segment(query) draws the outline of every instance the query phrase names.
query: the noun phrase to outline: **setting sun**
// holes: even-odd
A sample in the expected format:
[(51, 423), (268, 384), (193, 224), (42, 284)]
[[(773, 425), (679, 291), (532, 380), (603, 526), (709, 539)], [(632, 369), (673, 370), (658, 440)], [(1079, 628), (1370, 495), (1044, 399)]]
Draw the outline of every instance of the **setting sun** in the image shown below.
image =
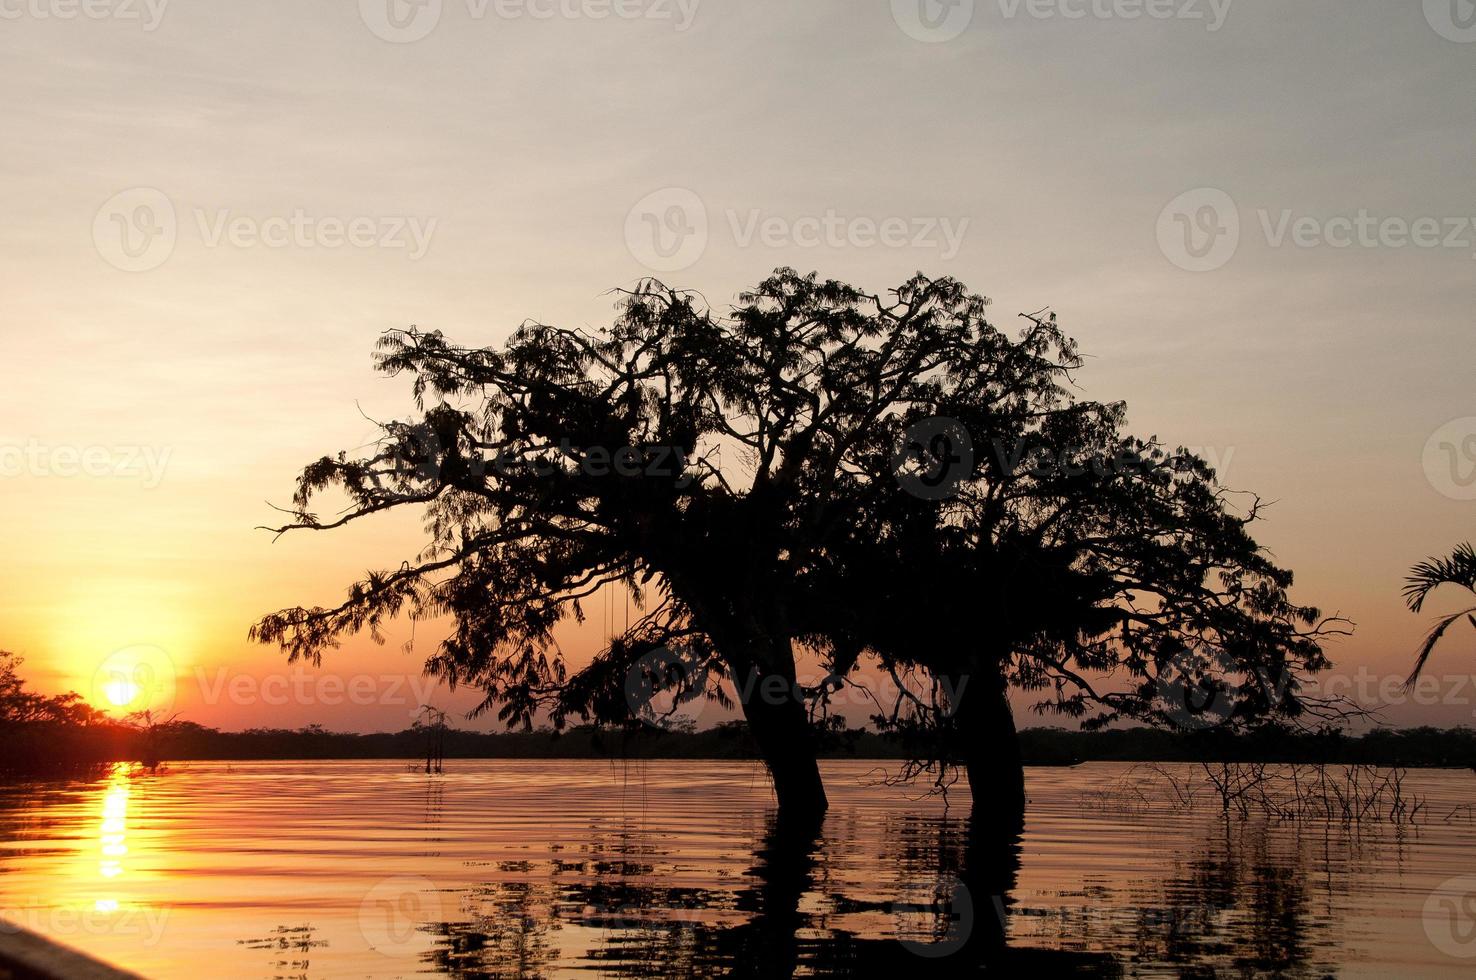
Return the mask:
[(143, 712), (159, 715), (168, 713), (174, 706), (178, 677), (175, 662), (162, 648), (150, 645), (137, 645), (116, 650), (102, 659), (91, 679), (89, 703), (103, 709), (112, 709), (117, 713), (129, 714)]
[(123, 707), (128, 706), (139, 697), (141, 690), (140, 686), (122, 677), (118, 677), (103, 686), (104, 699), (107, 704), (116, 707)]

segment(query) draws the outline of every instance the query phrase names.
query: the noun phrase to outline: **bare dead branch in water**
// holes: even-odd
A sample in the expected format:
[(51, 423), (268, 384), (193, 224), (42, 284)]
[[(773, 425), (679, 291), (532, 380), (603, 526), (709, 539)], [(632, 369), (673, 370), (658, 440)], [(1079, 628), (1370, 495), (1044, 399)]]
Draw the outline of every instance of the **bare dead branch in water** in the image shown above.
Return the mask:
[[(1344, 824), (1385, 823), (1412, 825), (1428, 814), (1428, 800), (1406, 789), (1407, 768), (1357, 764), (1343, 765), (1313, 764), (1287, 765), (1235, 762), (1202, 762), (1186, 774), (1155, 763), (1132, 767), (1117, 795), (1146, 801), (1142, 784), (1144, 775), (1163, 792), (1163, 801), (1174, 810), (1188, 812), (1201, 809), (1211, 800), (1226, 819), (1268, 818), (1280, 822), (1324, 821)], [(1211, 789), (1209, 793), (1199, 793), (1195, 775), (1203, 775)], [(1446, 817), (1447, 823), (1461, 807)]]

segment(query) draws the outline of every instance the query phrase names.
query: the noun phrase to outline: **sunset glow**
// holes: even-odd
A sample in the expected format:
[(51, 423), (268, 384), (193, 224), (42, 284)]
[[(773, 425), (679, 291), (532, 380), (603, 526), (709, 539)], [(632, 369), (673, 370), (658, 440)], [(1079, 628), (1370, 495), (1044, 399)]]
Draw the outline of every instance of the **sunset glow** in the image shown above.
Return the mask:
[(1476, 0), (338, 0), (0, 0), (0, 513), (0, 978), (404, 977), (1023, 976), (1468, 977), (1476, 960), (1476, 107)]

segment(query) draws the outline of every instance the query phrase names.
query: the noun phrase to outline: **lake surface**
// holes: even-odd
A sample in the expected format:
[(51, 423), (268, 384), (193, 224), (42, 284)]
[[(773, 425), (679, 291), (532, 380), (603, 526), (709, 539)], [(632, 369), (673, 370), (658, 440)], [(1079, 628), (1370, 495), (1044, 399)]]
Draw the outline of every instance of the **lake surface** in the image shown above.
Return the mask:
[[(706, 975), (792, 967), (801, 973), (838, 974), (901, 961), (923, 976), (963, 933), (1002, 920), (1009, 947), (1053, 964), (1133, 976), (1469, 976), (1476, 973), (1476, 775), (1461, 771), (1411, 771), (1404, 792), (1424, 799), (1416, 825), (1223, 819), (1217, 805), (1184, 811), (1161, 776), (1117, 763), (1026, 771), (1030, 805), (1026, 831), (974, 886), (994, 875), (1003, 894), (971, 894), (961, 884), (968, 794), (956, 787), (950, 808), (913, 790), (876, 784), (878, 762), (824, 762), (832, 810), (813, 845), (788, 845), (770, 832), (771, 795), (761, 769), (743, 762), (451, 761), (446, 775), (429, 776), (388, 761), (181, 764), (152, 774), (121, 767), (106, 779), (0, 789), (0, 916), (150, 977), (577, 976)], [(1198, 767), (1166, 767), (1187, 782)]]

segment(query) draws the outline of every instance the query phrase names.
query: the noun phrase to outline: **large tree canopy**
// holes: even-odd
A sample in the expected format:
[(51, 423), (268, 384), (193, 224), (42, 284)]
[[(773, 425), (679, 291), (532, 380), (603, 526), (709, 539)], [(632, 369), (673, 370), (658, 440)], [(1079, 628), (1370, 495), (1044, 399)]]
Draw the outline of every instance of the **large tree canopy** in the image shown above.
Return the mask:
[[(379, 630), (395, 614), (449, 618), (450, 632), (426, 662), (431, 674), (482, 690), (481, 709), (523, 726), (540, 716), (628, 720), (627, 678), (656, 652), (679, 657), (681, 670), (646, 678), (649, 687), (674, 686), (676, 698), (719, 697), (729, 680), (773, 776), (782, 808), (824, 809), (812, 735), (833, 689), (873, 656), (890, 672), (921, 672), (942, 700), (905, 695), (887, 723), (919, 726), (939, 746), (957, 728), (974, 752), (1013, 741), (1005, 684), (1052, 690), (1057, 709), (1101, 723), (1123, 716), (1163, 719), (1169, 668), (1187, 685), (1235, 685), (1231, 719), (1297, 712), (1296, 679), (1325, 665), (1318, 641), (1330, 625), (1286, 596), (1292, 577), (1262, 553), (1246, 531), (1259, 506), (1238, 517), (1203, 461), (1123, 434), (1123, 406), (1077, 400), (1070, 381), (1081, 359), (1052, 317), (1028, 316), (1015, 337), (986, 320), (986, 301), (952, 280), (916, 277), (884, 297), (782, 268), (721, 315), (690, 294), (648, 280), (620, 293), (614, 324), (595, 333), (524, 323), (502, 348), (457, 347), (438, 332), (393, 330), (380, 341), (378, 369), (411, 377), (418, 417), (388, 423), (371, 454), (327, 456), (304, 470), (285, 530), (327, 530), (395, 507), (421, 509), (429, 543), (414, 559), (355, 583), (338, 607), (291, 608), (262, 619), (251, 635), (316, 662), (348, 632)], [(554, 640), (554, 628), (605, 587), (628, 588), (642, 615), (587, 665), (572, 671)], [(814, 651), (831, 682), (807, 688), (798, 684), (796, 650)], [(347, 494), (347, 511), (329, 522), (315, 516), (316, 499), (327, 490)], [(1130, 683), (1099, 693), (1090, 676), (1125, 671)]]
[[(333, 528), (394, 507), (421, 507), (429, 542), (419, 557), (357, 583), (338, 607), (291, 608), (262, 619), (251, 635), (315, 662), (347, 632), (378, 629), (393, 615), (450, 616), (452, 629), (426, 666), (453, 684), (476, 684), (504, 720), (527, 724), (543, 706), (559, 721), (570, 712), (604, 715), (620, 709), (617, 680), (644, 652), (675, 642), (702, 667), (696, 677), (739, 679), (746, 689), (786, 693), (745, 699), (742, 706), (772, 773), (781, 801), (816, 810), (825, 806), (807, 721), (795, 670), (795, 639), (815, 630), (800, 602), (831, 547), (851, 534), (880, 496), (895, 489), (890, 456), (902, 419), (936, 413), (960, 394), (1022, 410), (1051, 391), (1075, 355), (1054, 328), (1041, 324), (1015, 341), (986, 322), (985, 301), (951, 280), (916, 277), (885, 297), (781, 269), (721, 316), (693, 296), (648, 280), (620, 294), (615, 323), (595, 334), (532, 323), (521, 326), (502, 349), (455, 346), (438, 332), (392, 331), (380, 342), (379, 370), (411, 376), (420, 418), (384, 424), (383, 439), (368, 457), (328, 456), (305, 468), (285, 530)], [(551, 631), (566, 616), (582, 617), (581, 601), (614, 582), (630, 588), (644, 616), (581, 674), (571, 675)], [(316, 496), (333, 488), (347, 493), (350, 508), (334, 521), (314, 514)]]

